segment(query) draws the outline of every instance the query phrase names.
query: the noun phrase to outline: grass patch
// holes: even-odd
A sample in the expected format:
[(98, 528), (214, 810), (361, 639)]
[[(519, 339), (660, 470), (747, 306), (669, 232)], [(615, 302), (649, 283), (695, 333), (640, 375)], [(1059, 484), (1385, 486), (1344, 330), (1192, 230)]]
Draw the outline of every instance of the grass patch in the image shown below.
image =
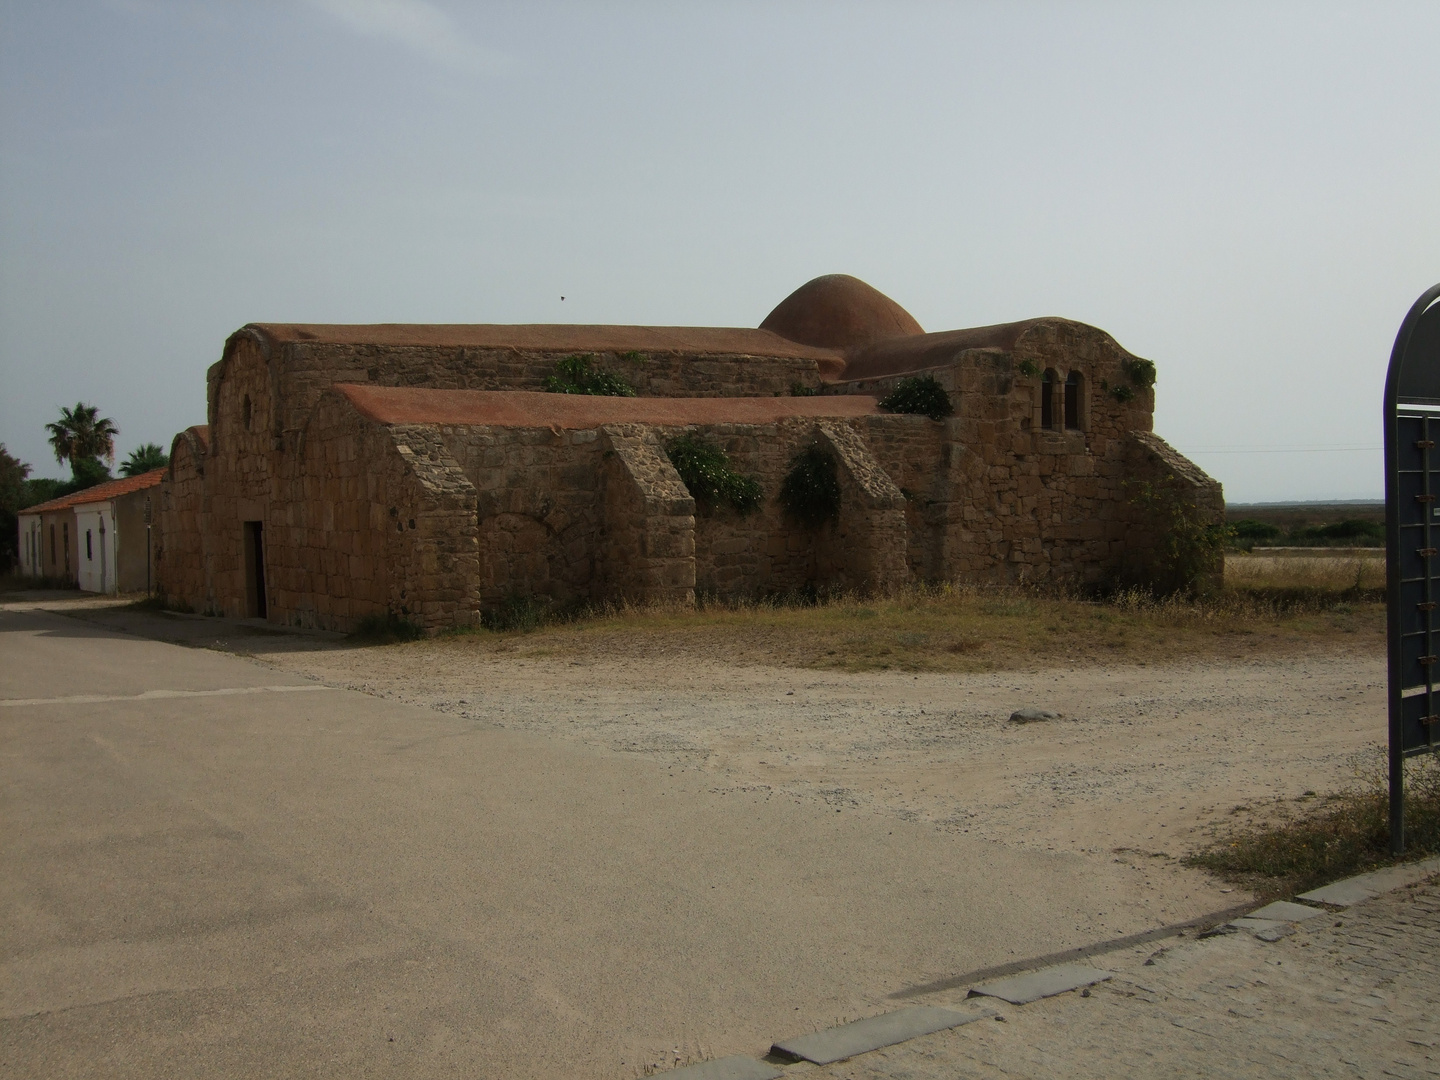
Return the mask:
[(361, 619), (355, 631), (349, 636), (352, 640), (373, 644), (390, 644), (416, 640), (426, 636), (424, 629), (418, 624), (392, 611), (388, 611), (382, 614), (372, 614)]
[[(1398, 859), (1389, 854), (1388, 789), (1382, 766), (1353, 790), (1322, 798), (1312, 796), (1258, 808), (1264, 820), (1224, 828), (1212, 845), (1185, 858), (1186, 864), (1205, 869), (1225, 880), (1253, 890), (1263, 898), (1285, 897), (1387, 865), (1440, 854), (1440, 761), (1433, 757), (1412, 758), (1406, 765), (1406, 854)], [(1257, 808), (1240, 808), (1255, 813)]]
[(545, 604), (533, 597), (512, 595), (493, 608), (483, 611), (481, 617), (481, 628), (491, 631), (529, 633), (539, 629), (549, 618)]

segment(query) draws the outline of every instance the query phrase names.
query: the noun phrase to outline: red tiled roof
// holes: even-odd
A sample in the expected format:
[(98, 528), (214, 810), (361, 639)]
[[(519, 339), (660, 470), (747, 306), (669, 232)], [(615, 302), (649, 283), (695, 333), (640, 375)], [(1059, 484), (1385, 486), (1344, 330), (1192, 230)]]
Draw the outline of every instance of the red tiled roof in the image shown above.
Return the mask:
[(488, 391), (382, 387), (365, 384), (335, 384), (335, 389), (351, 401), (364, 417), (383, 424), (428, 423), (506, 427), (545, 427), (582, 429), (617, 423), (640, 423), (665, 426), (725, 423), (766, 424), (790, 417), (850, 417), (877, 413), (876, 398), (858, 395), (795, 397), (634, 398), (575, 395), (528, 391)]
[(996, 348), (1006, 352), (1013, 350), (1019, 338), (1025, 331), (1038, 324), (1063, 320), (1040, 318), (1011, 323), (885, 339), (852, 351), (839, 381), (849, 381), (890, 376), (942, 366), (953, 361), (958, 352), (968, 349)]
[(158, 485), (162, 480), (166, 467), (162, 467), (135, 476), (118, 478), (17, 512), (23, 514), (37, 514), (57, 511), (88, 503), (104, 501)]
[(562, 324), (287, 324), (251, 323), (244, 328), (264, 335), (274, 342), (404, 347), (454, 347), (587, 353), (635, 351), (654, 354), (748, 355), (816, 360), (837, 367), (842, 355), (837, 350), (804, 345), (763, 329), (737, 328)]

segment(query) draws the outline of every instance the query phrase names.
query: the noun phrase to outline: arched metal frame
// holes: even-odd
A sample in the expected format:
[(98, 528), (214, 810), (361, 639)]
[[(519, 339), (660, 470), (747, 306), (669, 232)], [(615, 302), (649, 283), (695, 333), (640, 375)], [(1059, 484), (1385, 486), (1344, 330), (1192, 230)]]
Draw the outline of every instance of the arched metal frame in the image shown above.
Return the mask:
[(1440, 752), (1440, 688), (1435, 683), (1440, 660), (1440, 474), (1440, 284), (1426, 291), (1410, 309), (1397, 334), (1388, 369), (1384, 401), (1384, 444), (1385, 450), (1390, 824), (1392, 853), (1404, 851), (1404, 758), (1424, 752)]

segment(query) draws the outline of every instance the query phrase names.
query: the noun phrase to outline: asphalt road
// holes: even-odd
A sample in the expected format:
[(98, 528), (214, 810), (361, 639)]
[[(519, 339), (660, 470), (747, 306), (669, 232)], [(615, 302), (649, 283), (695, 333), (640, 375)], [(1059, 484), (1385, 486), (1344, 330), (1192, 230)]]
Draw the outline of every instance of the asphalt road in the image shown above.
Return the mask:
[(1076, 927), (1134, 885), (1129, 871), (1062, 854), (1022, 851), (876, 815), (793, 803), (767, 790), (710, 792), (701, 776), (316, 684), (234, 656), (142, 639), (48, 612), (0, 610), (0, 1073), (16, 1076), (308, 1076), (635, 1077), (658, 1064), (765, 1049), (770, 1042), (890, 1008), (884, 997), (905, 986), (1088, 942)]

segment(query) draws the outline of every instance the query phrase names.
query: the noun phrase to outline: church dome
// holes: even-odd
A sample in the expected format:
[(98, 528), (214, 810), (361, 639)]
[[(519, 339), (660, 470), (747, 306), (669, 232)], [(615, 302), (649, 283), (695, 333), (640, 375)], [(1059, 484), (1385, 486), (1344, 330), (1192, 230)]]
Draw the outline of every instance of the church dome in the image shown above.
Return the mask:
[(816, 277), (792, 293), (773, 310), (759, 327), (800, 344), (826, 348), (849, 348), (867, 345), (883, 339), (924, 334), (923, 330), (914, 318), (894, 301), (859, 279), (842, 273)]

